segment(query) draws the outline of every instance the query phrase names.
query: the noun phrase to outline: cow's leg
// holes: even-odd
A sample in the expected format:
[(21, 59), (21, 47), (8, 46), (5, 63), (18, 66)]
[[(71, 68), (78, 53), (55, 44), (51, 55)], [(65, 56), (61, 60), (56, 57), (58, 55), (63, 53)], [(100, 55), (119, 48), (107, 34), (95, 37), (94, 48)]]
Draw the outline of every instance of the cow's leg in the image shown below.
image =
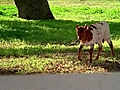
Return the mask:
[(102, 50), (102, 44), (98, 44), (99, 46), (98, 55), (97, 53), (96, 61), (98, 59), (100, 54), (101, 54)]
[(78, 54), (78, 58), (81, 62), (82, 61), (81, 57), (81, 53), (83, 46), (81, 43)]
[(90, 48), (89, 55), (90, 53), (90, 63), (92, 63), (92, 57), (94, 46), (95, 45), (91, 45)]
[(115, 56), (115, 54), (113, 48), (113, 44), (111, 40), (107, 41), (107, 42), (109, 45), (110, 46), (112, 55)]

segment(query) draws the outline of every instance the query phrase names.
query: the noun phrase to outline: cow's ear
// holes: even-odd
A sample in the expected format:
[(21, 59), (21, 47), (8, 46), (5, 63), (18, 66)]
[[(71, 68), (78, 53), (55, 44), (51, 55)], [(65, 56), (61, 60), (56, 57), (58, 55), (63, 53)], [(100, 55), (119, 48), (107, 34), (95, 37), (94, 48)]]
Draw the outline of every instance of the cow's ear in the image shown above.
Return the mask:
[(84, 28), (87, 29), (87, 25), (85, 23)]
[(78, 25), (77, 23), (76, 28), (80, 26)]

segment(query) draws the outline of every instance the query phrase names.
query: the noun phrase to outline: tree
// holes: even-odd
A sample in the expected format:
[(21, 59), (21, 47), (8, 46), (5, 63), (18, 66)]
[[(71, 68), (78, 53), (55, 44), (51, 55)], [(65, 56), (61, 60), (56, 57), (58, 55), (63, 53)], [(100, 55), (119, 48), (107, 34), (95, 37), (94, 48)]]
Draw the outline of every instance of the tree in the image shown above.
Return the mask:
[(18, 10), (18, 15), (20, 18), (29, 19), (35, 19), (33, 20), (38, 19), (54, 19), (54, 17), (49, 7), (48, 1), (46, 0), (14, 0), (16, 6)]

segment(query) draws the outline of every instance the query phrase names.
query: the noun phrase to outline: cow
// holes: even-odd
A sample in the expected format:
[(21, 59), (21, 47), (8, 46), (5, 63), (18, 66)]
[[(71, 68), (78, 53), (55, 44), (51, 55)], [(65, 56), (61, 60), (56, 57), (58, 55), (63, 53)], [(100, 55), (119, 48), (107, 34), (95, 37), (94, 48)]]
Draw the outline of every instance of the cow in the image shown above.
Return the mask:
[(99, 59), (99, 55), (101, 54), (102, 50), (102, 43), (104, 43), (104, 41), (108, 41), (107, 42), (109, 45), (110, 46), (112, 55), (115, 56), (115, 54), (113, 48), (113, 44), (111, 40), (110, 39), (110, 35), (109, 26), (107, 22), (100, 22), (98, 23), (92, 24), (88, 26), (86, 24), (83, 26), (79, 26), (77, 23), (76, 28), (77, 40), (81, 41), (80, 42), (80, 46), (78, 54), (78, 59), (82, 61), (81, 54), (82, 48), (85, 46), (90, 46), (90, 52), (89, 50), (90, 58), (90, 65), (92, 62), (92, 57), (94, 46), (94, 44), (98, 44), (99, 47), (97, 57), (96, 55), (96, 60)]

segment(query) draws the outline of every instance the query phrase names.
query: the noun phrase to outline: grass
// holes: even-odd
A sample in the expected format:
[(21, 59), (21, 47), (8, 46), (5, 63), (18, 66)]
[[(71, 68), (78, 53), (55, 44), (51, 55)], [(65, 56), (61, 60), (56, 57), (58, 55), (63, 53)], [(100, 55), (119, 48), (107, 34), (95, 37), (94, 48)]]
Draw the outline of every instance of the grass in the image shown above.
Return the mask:
[[(120, 10), (120, 2), (116, 0), (112, 1), (106, 0), (95, 0), (94, 2), (90, 0), (89, 1), (79, 0), (63, 0), (65, 1), (59, 0), (49, 0), (50, 7), (52, 12), (56, 19), (57, 20), (28, 20), (22, 19), (17, 17), (17, 9), (13, 3), (12, 4), (13, 0), (3, 0), (5, 1), (0, 0), (0, 74), (17, 74), (48, 73), (103, 73), (107, 72), (118, 71), (120, 70), (120, 64), (119, 66), (120, 58), (119, 60), (120, 56), (118, 53), (120, 53), (120, 44), (119, 46), (120, 40), (120, 34), (119, 30), (120, 26), (120, 16), (119, 18)], [(93, 62), (90, 68), (89, 66), (85, 64), (88, 60), (88, 49), (89, 48), (85, 47), (82, 53), (83, 62), (78, 61), (77, 58), (77, 54), (79, 46), (79, 45), (75, 43), (76, 38), (75, 25), (77, 24), (84, 25), (85, 23), (88, 24), (88, 25), (99, 21), (106, 21), (108, 22), (110, 26), (111, 38), (114, 44), (115, 49), (116, 57), (111, 57), (110, 54), (110, 49), (107, 44), (106, 42), (104, 45), (104, 50), (98, 61), (93, 61)], [(94, 53), (93, 58), (95, 58), (96, 54), (97, 46), (96, 44)]]

